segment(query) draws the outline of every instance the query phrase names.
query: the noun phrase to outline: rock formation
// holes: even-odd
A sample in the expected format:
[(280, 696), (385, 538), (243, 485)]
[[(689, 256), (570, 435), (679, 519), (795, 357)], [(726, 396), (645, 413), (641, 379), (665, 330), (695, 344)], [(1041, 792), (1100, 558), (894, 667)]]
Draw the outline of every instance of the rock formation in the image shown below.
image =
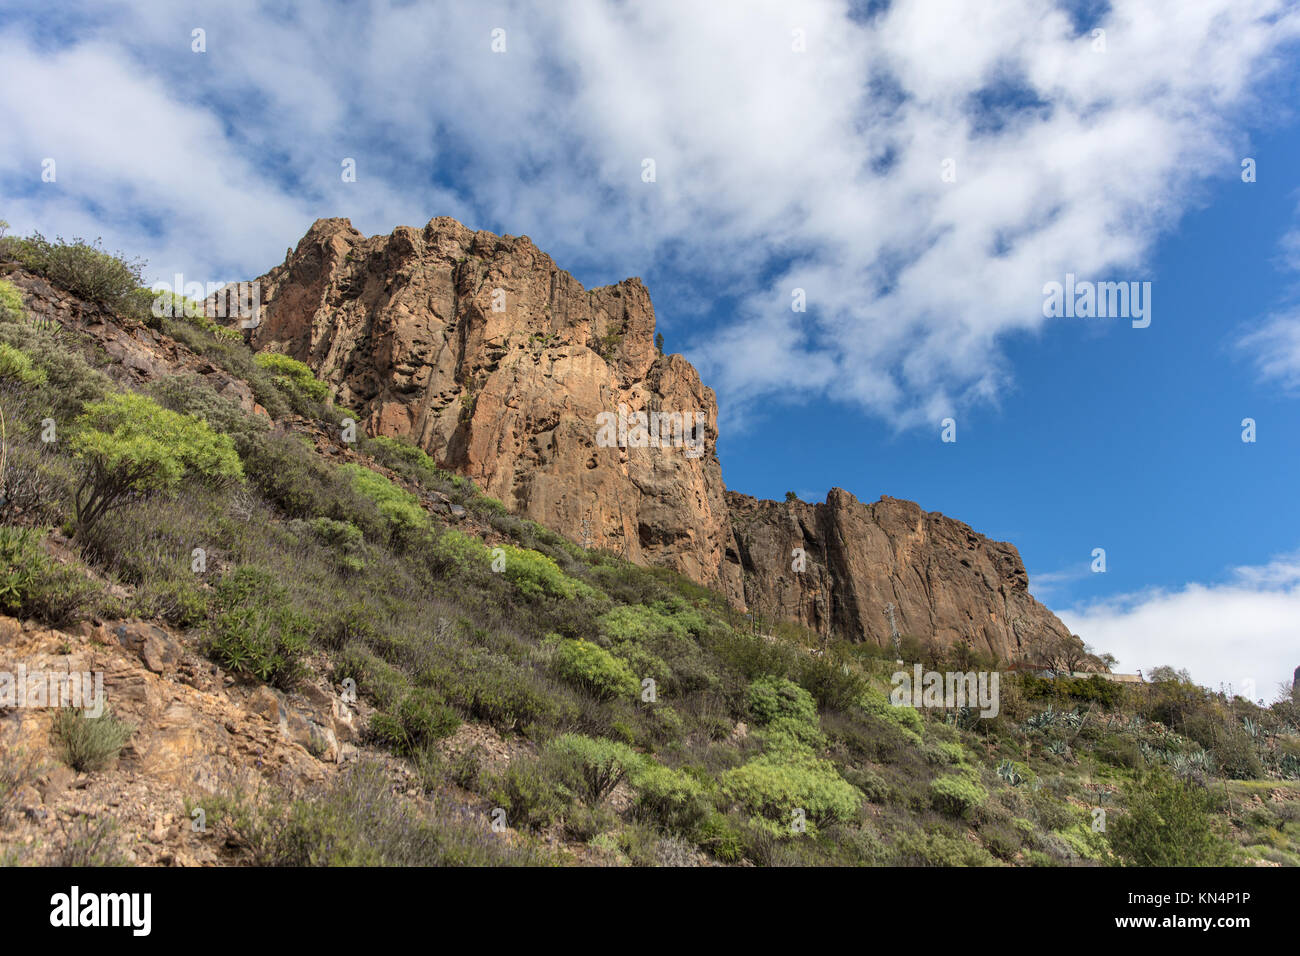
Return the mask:
[[(655, 317), (648, 293), (638, 278), (588, 291), (525, 238), (474, 232), (448, 218), (437, 218), (422, 230), (400, 227), (388, 236), (365, 238), (344, 219), (318, 220), (284, 263), (259, 279), (263, 308), (252, 344), (303, 359), (329, 384), (340, 403), (361, 411), (370, 434), (410, 437), (446, 468), (465, 474), (511, 509), (592, 547), (607, 549), (638, 563), (666, 565), (738, 599), (738, 578), (724, 579), (730, 532), (720, 467), (715, 454), (717, 400), (684, 357), (660, 355), (654, 345)], [(598, 444), (598, 415), (618, 415), (621, 405), (629, 418), (644, 411), (703, 416), (703, 453), (696, 456), (680, 442), (656, 448)]]
[[(422, 230), (401, 226), (387, 236), (365, 237), (345, 219), (318, 220), (281, 265), (259, 278), (262, 310), (250, 339), (256, 348), (281, 351), (308, 363), (341, 403), (360, 412), (370, 434), (409, 437), (446, 468), (467, 475), (512, 510), (590, 546), (610, 550), (638, 563), (669, 566), (766, 616), (788, 617), (818, 630), (883, 643), (891, 633), (884, 606), (892, 603), (902, 633), (1014, 656), (1032, 640), (1069, 634), (1059, 621), (1028, 594), (1027, 574), (1014, 546), (988, 541), (965, 525), (894, 498), (864, 506), (842, 489), (833, 489), (824, 505), (763, 502), (725, 491), (716, 454), (716, 396), (681, 355), (661, 356), (654, 345), (655, 317), (648, 293), (638, 278), (587, 291), (526, 238), (471, 231), (450, 218), (435, 218)], [(638, 448), (637, 412), (702, 415), (704, 445), (699, 455), (672, 437)], [(602, 416), (621, 416), (634, 424), (614, 442), (599, 440)], [(806, 553), (806, 570), (792, 571), (792, 550)]]
[(834, 487), (823, 504), (762, 501), (729, 491), (727, 496), (736, 542), (735, 562), (743, 570), (745, 598), (763, 617), (791, 619), (821, 633), (835, 633), (884, 646), (893, 639), (888, 604), (900, 634), (947, 644), (963, 643), (1006, 659), (1020, 655), (1029, 645), (1049, 637), (1069, 639), (1069, 632), (1054, 615), (1029, 595), (1027, 574), (1016, 547), (981, 536), (966, 525), (935, 512), (924, 512), (917, 504), (888, 497), (866, 506), (845, 490)]

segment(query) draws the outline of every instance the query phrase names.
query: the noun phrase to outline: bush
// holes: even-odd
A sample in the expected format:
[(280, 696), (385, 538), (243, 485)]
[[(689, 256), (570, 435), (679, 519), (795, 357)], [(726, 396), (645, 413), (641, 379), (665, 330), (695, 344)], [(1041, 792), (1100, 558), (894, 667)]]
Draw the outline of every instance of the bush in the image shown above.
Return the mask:
[(1128, 801), (1127, 812), (1115, 819), (1109, 833), (1112, 846), (1127, 864), (1139, 866), (1221, 866), (1231, 862), (1231, 846), (1216, 830), (1212, 813), (1213, 801), (1208, 791), (1176, 782), (1165, 773), (1153, 769)]
[(858, 704), (868, 713), (885, 719), (902, 729), (918, 736), (922, 734), (924, 725), (921, 717), (915, 708), (907, 705), (895, 706), (883, 693), (872, 688), (865, 688), (858, 697)]
[(599, 806), (628, 774), (638, 771), (645, 760), (626, 745), (603, 738), (592, 738), (577, 734), (564, 734), (549, 741), (543, 750), (543, 762), (564, 785), (590, 807)]
[(245, 413), (238, 403), (222, 396), (202, 377), (195, 374), (187, 373), (159, 378), (150, 387), (151, 394), (165, 407), (180, 414), (196, 416), (204, 420), (217, 432), (228, 435), (233, 439), (237, 450), (244, 454), (254, 442), (268, 431), (269, 423), (265, 416)]
[(100, 717), (88, 717), (84, 712), (69, 708), (60, 708), (56, 715), (52, 730), (54, 738), (67, 764), (78, 772), (92, 772), (103, 768), (116, 758), (135, 730), (134, 726), (115, 717), (107, 709)]
[(115, 394), (86, 406), (69, 443), (75, 455), (86, 463), (86, 471), (73, 499), (78, 531), (84, 534), (106, 513), (133, 494), (173, 490), (184, 478), (194, 477), (211, 482), (243, 479), (242, 467), (229, 436), (218, 434), (203, 420), (164, 409), (149, 397), (131, 392)]
[(274, 794), (205, 800), (216, 825), (229, 829), (248, 851), (255, 866), (453, 866), (536, 865), (550, 860), (527, 842), (501, 840), (488, 825), (438, 804), (427, 810), (407, 804), (393, 792), (387, 771), (377, 763), (364, 763), (343, 772), (325, 790), (290, 802)]
[(995, 865), (995, 860), (986, 850), (961, 836), (939, 828), (932, 828), (929, 832), (914, 830), (901, 835), (895, 847), (897, 864), (907, 866), (960, 867), (987, 866)]
[(584, 640), (562, 639), (556, 649), (552, 665), (557, 675), (568, 683), (581, 688), (599, 699), (635, 699), (640, 689), (640, 683), (627, 664), (620, 660), (598, 645)]
[(949, 775), (936, 778), (930, 784), (931, 797), (936, 809), (956, 817), (969, 817), (973, 811), (984, 805), (989, 793), (976, 782), (964, 776)]
[(493, 779), (486, 795), (494, 804), (506, 810), (507, 825), (523, 829), (543, 828), (551, 825), (565, 814), (570, 802), (539, 759), (518, 757), (511, 761), (503, 771)]
[(28, 270), (43, 276), (53, 284), (78, 297), (136, 317), (142, 317), (147, 311), (144, 307), (150, 296), (141, 286), (144, 261), (111, 254), (103, 249), (98, 238), (92, 244), (75, 237), (70, 243), (58, 237), (52, 242), (35, 232), (26, 239), (4, 239), (5, 252), (17, 260)]
[(503, 545), (504, 563), (503, 575), (526, 597), (535, 597), (544, 595), (571, 600), (581, 592), (586, 596), (594, 596), (594, 590), (584, 583), (568, 577), (551, 558), (532, 550), (518, 548), (511, 545)]
[(59, 626), (78, 620), (82, 613), (103, 599), (101, 588), (78, 567), (61, 565), (51, 560), (42, 547), (42, 532), (0, 525), (0, 609), (9, 614), (35, 618), (51, 626)]
[(7, 280), (0, 280), (0, 321), (21, 321), (25, 315), (25, 311), (22, 294), (19, 289)]
[(257, 366), (272, 373), (275, 384), (290, 394), (300, 395), (318, 403), (326, 401), (329, 395), (329, 388), (328, 384), (316, 378), (308, 365), (281, 353), (264, 352), (257, 355), (254, 360)]
[(357, 464), (349, 463), (341, 466), (341, 471), (350, 479), (353, 490), (359, 495), (372, 502), (390, 526), (394, 540), (399, 543), (410, 544), (429, 532), (430, 525), (428, 516), (415, 497), (380, 474)]
[(454, 732), (460, 724), (460, 718), (452, 708), (448, 707), (437, 693), (427, 688), (414, 688), (406, 694), (394, 714), (378, 713), (372, 717), (371, 730), (380, 741), (403, 756), (414, 756), (422, 751), (431, 743)]
[(800, 686), (785, 678), (767, 677), (753, 682), (749, 689), (749, 700), (750, 710), (759, 725), (765, 725), (781, 718), (787, 718), (797, 722), (817, 726), (818, 718), (816, 706), (811, 695)]
[(856, 816), (862, 803), (862, 795), (839, 775), (834, 765), (807, 752), (795, 751), (780, 753), (767, 753), (737, 768), (725, 772), (720, 779), (721, 791), (768, 824), (774, 834), (787, 835), (790, 831), (793, 810), (802, 809), (809, 820), (820, 822), (838, 821), (847, 822)]
[(630, 780), (637, 795), (632, 811), (637, 818), (654, 823), (676, 832), (692, 835), (709, 815), (712, 808), (702, 785), (686, 773), (674, 770), (648, 758)]
[(0, 377), (12, 379), (24, 385), (31, 386), (38, 386), (44, 384), (46, 380), (46, 375), (44, 371), (34, 366), (31, 357), (21, 350), (6, 343), (0, 343)]
[(213, 618), (208, 627), (207, 652), (220, 664), (233, 672), (246, 675), (285, 689), (293, 688), (301, 676), (312, 629), (311, 620), (290, 606), (286, 589), (276, 583), (269, 572), (256, 566), (242, 566), (218, 582), (213, 605)]

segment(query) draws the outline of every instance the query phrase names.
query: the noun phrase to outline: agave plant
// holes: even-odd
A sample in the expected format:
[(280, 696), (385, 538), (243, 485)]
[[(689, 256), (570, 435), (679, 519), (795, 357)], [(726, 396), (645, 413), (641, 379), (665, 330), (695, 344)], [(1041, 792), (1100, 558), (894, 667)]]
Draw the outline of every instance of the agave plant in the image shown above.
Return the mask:
[(1284, 754), (1278, 759), (1277, 768), (1279, 775), (1282, 779), (1300, 779), (1300, 756), (1293, 754)]
[(1055, 740), (1047, 745), (1047, 750), (1051, 753), (1058, 756), (1065, 756), (1069, 747), (1064, 740)]
[(1054, 709), (1050, 702), (1045, 709), (1038, 714), (1032, 716), (1026, 721), (1026, 725), (1031, 728), (1041, 728), (1050, 727), (1055, 725), (1060, 715)]
[(1024, 777), (1018, 770), (1013, 762), (1009, 760), (1005, 760), (997, 767), (997, 772), (1000, 777), (1011, 786), (1014, 787), (1021, 785), (1024, 781)]

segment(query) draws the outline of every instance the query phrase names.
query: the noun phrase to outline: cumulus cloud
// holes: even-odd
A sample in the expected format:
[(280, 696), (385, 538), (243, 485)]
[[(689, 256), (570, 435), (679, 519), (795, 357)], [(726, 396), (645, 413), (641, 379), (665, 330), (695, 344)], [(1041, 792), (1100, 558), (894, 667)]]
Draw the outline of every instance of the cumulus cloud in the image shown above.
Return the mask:
[[(611, 2), (341, 5), (328, 16), (288, 3), (234, 2), (198, 17), (170, 3), (133, 1), (61, 8), (62, 31), (38, 30), (42, 12), (17, 10), (0, 37), (0, 58), (21, 82), (0, 86), (0, 106), (11, 125), (0, 149), (4, 215), (17, 227), (97, 234), (150, 258), (157, 271), (261, 273), (320, 215), (345, 215), (370, 233), (448, 213), (476, 226), (529, 235), (590, 284), (660, 269), (680, 281), (652, 291), (662, 314), (692, 336), (686, 349), (732, 410), (767, 398), (835, 397), (906, 426), (1001, 396), (1011, 377), (999, 347), (1006, 335), (1042, 326), (1042, 286), (1065, 275), (1151, 280), (1146, 253), (1213, 175), (1237, 175), (1239, 128), (1300, 28), (1300, 10), (1282, 0), (1114, 0), (1089, 22), (1052, 0), (864, 4), (833, 0), (671, 0), (635, 5)], [(39, 183), (39, 160), (59, 158), (59, 184)], [(340, 183), (340, 160), (357, 159), (357, 183)], [(193, 28), (206, 29), (207, 53), (190, 52)], [(806, 289), (808, 312), (791, 312), (793, 288)], [(494, 28), (505, 29), (506, 53), (491, 52)], [(695, 322), (727, 303), (725, 322)], [(655, 182), (642, 181), (643, 159), (655, 160)]]
[(1108, 599), (1057, 613), (1069, 629), (1085, 637), (1098, 651), (1116, 654), (1121, 672), (1145, 671), (1166, 664), (1188, 669), (1194, 680), (1206, 686), (1230, 685), (1237, 693), (1272, 702), (1281, 683), (1289, 684), (1295, 668), (1300, 664), (1300, 553), (1277, 558), (1266, 565), (1235, 568), (1225, 583), (1191, 583), (1178, 590), (1152, 590)]

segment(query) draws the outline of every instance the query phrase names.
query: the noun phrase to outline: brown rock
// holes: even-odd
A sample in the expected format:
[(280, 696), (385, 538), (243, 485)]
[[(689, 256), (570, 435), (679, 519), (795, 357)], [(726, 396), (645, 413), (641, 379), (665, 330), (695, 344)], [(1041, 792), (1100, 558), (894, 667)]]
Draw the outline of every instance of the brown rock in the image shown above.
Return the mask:
[(130, 621), (116, 626), (113, 630), (114, 635), (120, 643), (138, 655), (140, 659), (151, 672), (161, 674), (175, 667), (180, 657), (180, 646), (163, 628), (149, 623)]
[[(639, 563), (666, 565), (739, 598), (739, 584), (723, 559), (730, 537), (720, 469), (715, 453), (716, 397), (681, 356), (660, 356), (654, 346), (655, 317), (648, 293), (638, 278), (588, 291), (527, 239), (471, 231), (449, 218), (435, 218), (422, 231), (401, 226), (388, 236), (365, 238), (344, 219), (317, 220), (290, 257), (261, 278), (262, 322), (251, 335), (256, 348), (282, 351), (309, 363), (343, 404), (360, 411), (371, 434), (411, 437), (443, 466), (467, 475), (512, 510), (591, 546), (609, 549)], [(703, 454), (691, 458), (684, 447), (630, 448), (597, 446), (597, 415), (617, 412), (621, 403), (631, 412), (646, 410), (703, 414), (707, 434)]]
[[(731, 492), (727, 493), (738, 549), (735, 561), (744, 569), (747, 599), (763, 616), (793, 619), (821, 633), (835, 632), (886, 647), (893, 639), (886, 605), (893, 604), (897, 627), (903, 635), (945, 644), (964, 643), (1007, 660), (1017, 656), (1033, 641), (1047, 635), (1070, 636), (1056, 616), (1029, 595), (1027, 574), (1015, 546), (987, 539), (964, 524), (909, 502), (887, 497), (865, 506), (847, 491), (832, 488), (824, 504), (761, 501)], [(795, 549), (804, 550), (805, 570), (794, 571)]]

